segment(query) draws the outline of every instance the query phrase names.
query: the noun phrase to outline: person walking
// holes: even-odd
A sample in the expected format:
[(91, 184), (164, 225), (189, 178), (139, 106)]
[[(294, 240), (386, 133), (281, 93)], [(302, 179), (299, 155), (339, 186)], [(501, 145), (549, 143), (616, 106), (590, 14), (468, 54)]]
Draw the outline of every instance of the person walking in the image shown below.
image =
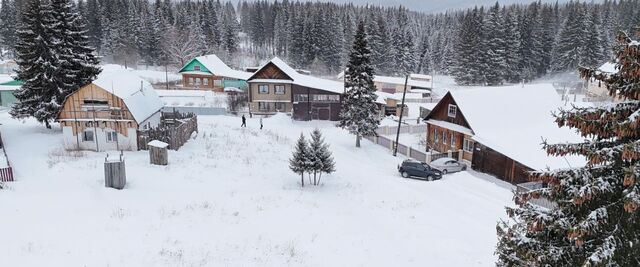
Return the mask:
[(246, 118), (243, 114), (242, 116), (242, 122), (241, 127), (246, 127)]
[(263, 118), (262, 115), (259, 119), (260, 125), (260, 129), (264, 128), (263, 127)]

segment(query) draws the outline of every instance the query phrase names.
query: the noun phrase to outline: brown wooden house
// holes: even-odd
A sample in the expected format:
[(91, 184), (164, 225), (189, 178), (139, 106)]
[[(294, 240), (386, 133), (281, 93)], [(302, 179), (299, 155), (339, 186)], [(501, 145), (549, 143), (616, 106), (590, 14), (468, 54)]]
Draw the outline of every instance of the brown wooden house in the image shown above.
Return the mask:
[(118, 73), (102, 74), (93, 82), (78, 89), (66, 98), (57, 119), (63, 131), (64, 147), (69, 150), (92, 150), (97, 151), (120, 150), (138, 150), (137, 143), (137, 131), (143, 129), (157, 126), (160, 120), (163, 103), (149, 83), (128, 72), (116, 72)]
[[(570, 140), (579, 140), (579, 136), (570, 130), (558, 128), (550, 112), (557, 110), (562, 104), (560, 97), (551, 84), (538, 84), (536, 85), (463, 89), (448, 92), (433, 109), (425, 119), (427, 126), (427, 147), (435, 152), (462, 151), (460, 158), (475, 170), (491, 174), (506, 181), (516, 184), (528, 181), (528, 171), (545, 169), (546, 167), (555, 168), (568, 167), (566, 159), (548, 156), (541, 146), (542, 138), (550, 138), (562, 142)], [(573, 166), (577, 166), (585, 161), (580, 158), (571, 158)]]
[(344, 90), (343, 83), (314, 77), (298, 73), (283, 61), (276, 57), (263, 66), (248, 79), (249, 87), (249, 109), (252, 114), (267, 115), (278, 113), (286, 113), (291, 114), (294, 120), (338, 120), (341, 106), (342, 94)]

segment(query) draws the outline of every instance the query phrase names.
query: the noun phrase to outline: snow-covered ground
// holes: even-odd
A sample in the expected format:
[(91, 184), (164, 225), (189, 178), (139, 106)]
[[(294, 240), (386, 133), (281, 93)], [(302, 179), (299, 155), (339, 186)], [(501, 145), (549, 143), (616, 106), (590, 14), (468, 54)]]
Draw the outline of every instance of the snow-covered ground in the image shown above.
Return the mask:
[(102, 72), (105, 73), (124, 71), (129, 71), (152, 84), (160, 83), (164, 83), (168, 78), (168, 82), (173, 82), (181, 80), (181, 75), (174, 70), (170, 70), (166, 73), (164, 70), (142, 69), (135, 69), (129, 68), (125, 69), (124, 66), (115, 64), (107, 64), (99, 66), (102, 68)]
[(167, 107), (210, 107), (227, 108), (227, 93), (219, 93), (211, 91), (197, 90), (155, 90)]
[[(198, 135), (178, 151), (169, 151), (169, 166), (150, 166), (147, 152), (125, 152), (127, 171), (127, 187), (121, 191), (104, 188), (103, 165), (106, 153), (62, 151), (61, 130), (48, 130), (30, 120), (23, 122), (10, 119), (3, 111), (0, 115), (1, 129), (17, 180), (8, 184), (10, 189), (0, 190), (0, 266), (494, 266), (495, 223), (505, 216), (504, 206), (511, 203), (512, 194), (510, 190), (465, 172), (445, 176), (443, 180), (432, 182), (400, 178), (395, 167), (403, 158), (393, 158), (386, 149), (365, 140), (361, 149), (354, 148), (354, 137), (326, 122), (292, 122), (284, 115), (264, 119), (265, 129), (259, 130), (258, 119), (248, 119), (248, 128), (240, 128), (240, 118), (228, 116), (200, 116)], [(295, 138), (302, 132), (308, 135), (315, 126), (321, 129), (334, 154), (338, 172), (323, 178), (322, 186), (300, 188), (299, 177), (287, 168)]]

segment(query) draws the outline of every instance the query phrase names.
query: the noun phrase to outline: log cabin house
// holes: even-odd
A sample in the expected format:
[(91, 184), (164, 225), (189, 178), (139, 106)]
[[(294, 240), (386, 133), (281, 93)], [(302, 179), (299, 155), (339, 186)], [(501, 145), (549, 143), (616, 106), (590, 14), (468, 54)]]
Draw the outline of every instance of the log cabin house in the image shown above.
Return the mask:
[(197, 57), (191, 60), (182, 67), (179, 72), (182, 76), (182, 87), (188, 89), (211, 90), (217, 92), (223, 92), (225, 88), (230, 87), (242, 89), (246, 89), (247, 85), (246, 81), (251, 75), (251, 73), (243, 71), (235, 70), (226, 65), (226, 64), (214, 54)]
[(451, 151), (462, 151), (460, 158), (474, 170), (491, 174), (503, 180), (516, 184), (529, 181), (527, 171), (540, 170), (547, 168), (564, 168), (584, 164), (584, 159), (576, 157), (549, 157), (542, 148), (543, 137), (551, 143), (571, 141), (576, 143), (582, 139), (574, 132), (565, 128), (558, 128), (551, 113), (564, 105), (551, 84), (536, 84), (536, 85), (463, 89), (448, 92), (425, 118), (427, 125), (427, 146), (435, 152), (444, 153)]
[(138, 151), (137, 135), (138, 131), (157, 126), (160, 122), (163, 104), (151, 84), (128, 72), (117, 72), (106, 74), (100, 74), (95, 81), (78, 89), (66, 98), (57, 117), (63, 131), (64, 147), (68, 150), (91, 150), (96, 151), (125, 150)]
[(344, 89), (343, 83), (314, 77), (302, 74), (292, 68), (282, 60), (276, 57), (264, 65), (248, 79), (249, 89), (249, 110), (252, 114), (265, 115), (275, 114), (279, 112), (291, 114), (294, 120), (325, 120), (338, 121)]

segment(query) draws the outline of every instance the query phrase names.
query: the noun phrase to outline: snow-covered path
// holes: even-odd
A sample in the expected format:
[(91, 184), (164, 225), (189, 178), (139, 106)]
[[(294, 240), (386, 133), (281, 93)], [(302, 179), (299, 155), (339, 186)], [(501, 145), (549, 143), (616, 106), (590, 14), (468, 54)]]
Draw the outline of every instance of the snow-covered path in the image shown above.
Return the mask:
[[(257, 118), (249, 119), (247, 128), (239, 128), (240, 119), (226, 116), (199, 117), (200, 133), (179, 151), (170, 151), (168, 167), (149, 166), (147, 152), (125, 152), (128, 184), (126, 189), (121, 191), (104, 188), (102, 166), (105, 153), (86, 152), (82, 155), (72, 155), (61, 150), (61, 132), (47, 130), (31, 121), (24, 123), (11, 119), (4, 112), (0, 116), (2, 135), (18, 180), (10, 184), (9, 190), (0, 191), (0, 266), (377, 266), (494, 266), (495, 226), (511, 199), (511, 191), (465, 173), (450, 175), (441, 181), (431, 182), (400, 178), (395, 167), (402, 159), (393, 157), (383, 148), (364, 140), (362, 149), (354, 149), (354, 137), (326, 122), (292, 122), (283, 115), (265, 119), (265, 130), (258, 130)], [(288, 170), (288, 161), (295, 140), (301, 131), (308, 135), (315, 126), (321, 128), (334, 154), (338, 172), (323, 178), (323, 186), (299, 188), (299, 177)]]

